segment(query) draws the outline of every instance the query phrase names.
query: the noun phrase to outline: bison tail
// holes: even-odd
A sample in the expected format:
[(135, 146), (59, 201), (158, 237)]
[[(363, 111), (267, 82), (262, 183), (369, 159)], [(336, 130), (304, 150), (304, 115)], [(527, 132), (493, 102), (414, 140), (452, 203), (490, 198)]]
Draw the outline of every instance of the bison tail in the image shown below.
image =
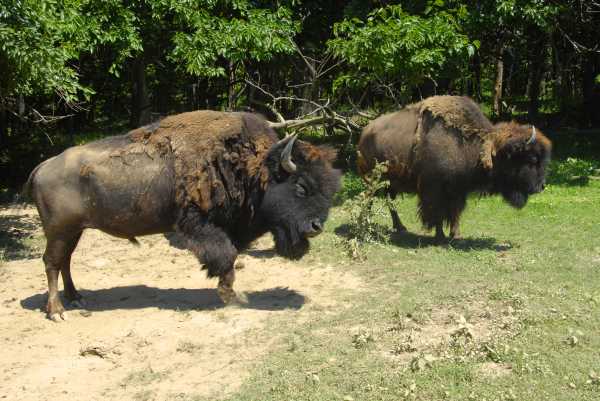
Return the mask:
[(128, 241), (133, 245), (137, 247), (140, 247), (141, 245), (139, 241), (134, 237), (130, 237), (132, 238), (128, 238)]
[(37, 165), (32, 171), (29, 176), (27, 181), (23, 186), (20, 192), (19, 197), (23, 202), (27, 201), (31, 201), (33, 196), (33, 181), (37, 173), (42, 166), (54, 158), (54, 157), (46, 160)]

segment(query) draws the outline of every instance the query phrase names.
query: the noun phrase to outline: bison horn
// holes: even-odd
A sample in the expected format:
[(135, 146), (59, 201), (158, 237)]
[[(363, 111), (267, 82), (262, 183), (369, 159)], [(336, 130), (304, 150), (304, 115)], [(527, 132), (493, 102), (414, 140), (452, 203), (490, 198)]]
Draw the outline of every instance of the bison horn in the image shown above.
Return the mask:
[(292, 160), (292, 151), (297, 134), (293, 134), (283, 139), (279, 142), (281, 145), (286, 144), (281, 154), (281, 165), (285, 171), (291, 174), (295, 173), (297, 171), (297, 167)]
[(532, 132), (531, 136), (527, 142), (527, 144), (531, 144), (535, 143), (536, 139), (536, 130), (535, 126), (532, 125)]

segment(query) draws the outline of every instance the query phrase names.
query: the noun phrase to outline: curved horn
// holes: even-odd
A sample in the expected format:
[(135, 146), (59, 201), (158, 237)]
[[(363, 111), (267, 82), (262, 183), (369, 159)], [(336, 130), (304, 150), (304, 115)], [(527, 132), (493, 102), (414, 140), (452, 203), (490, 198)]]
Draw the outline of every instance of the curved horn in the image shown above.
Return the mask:
[(281, 154), (281, 165), (285, 171), (291, 174), (295, 173), (297, 171), (297, 167), (292, 160), (292, 151), (297, 135), (297, 133), (287, 137), (281, 140), (279, 144), (286, 144)]
[(532, 133), (530, 138), (528, 139), (527, 144), (530, 144), (535, 143), (536, 139), (536, 130), (535, 126), (532, 125)]

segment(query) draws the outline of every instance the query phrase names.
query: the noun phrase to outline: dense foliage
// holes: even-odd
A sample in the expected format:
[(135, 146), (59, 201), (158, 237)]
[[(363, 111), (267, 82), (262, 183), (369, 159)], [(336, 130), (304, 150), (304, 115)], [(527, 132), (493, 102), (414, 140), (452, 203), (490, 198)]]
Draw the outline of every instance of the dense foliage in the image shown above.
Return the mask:
[[(433, 94), (464, 94), (474, 97), (496, 118), (520, 118), (545, 126), (599, 127), (600, 119), (600, 46), (596, 30), (600, 23), (600, 6), (597, 1), (576, 0), (552, 1), (530, 0), (430, 0), (426, 1), (338, 0), (327, 2), (312, 0), (63, 0), (7, 0), (0, 3), (0, 165), (3, 171), (1, 183), (19, 184), (36, 162), (84, 138), (92, 138), (142, 125), (170, 113), (203, 108), (260, 111), (272, 120), (324, 114), (332, 121), (339, 116), (375, 114)], [(360, 127), (338, 121), (326, 129), (329, 136), (344, 127), (353, 132), (346, 142), (350, 149)]]

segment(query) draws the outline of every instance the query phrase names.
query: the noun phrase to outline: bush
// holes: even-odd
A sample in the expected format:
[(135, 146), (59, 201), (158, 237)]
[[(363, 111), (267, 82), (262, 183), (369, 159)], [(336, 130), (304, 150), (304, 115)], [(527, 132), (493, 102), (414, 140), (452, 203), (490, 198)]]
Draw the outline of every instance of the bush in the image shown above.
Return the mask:
[(378, 195), (383, 192), (387, 192), (389, 185), (389, 181), (383, 177), (387, 171), (387, 162), (385, 163), (378, 163), (369, 174), (367, 174), (363, 184), (364, 189), (351, 199), (344, 204), (344, 209), (349, 213), (348, 234), (346, 244), (345, 244), (349, 253), (353, 258), (364, 259), (365, 255), (361, 245), (367, 243), (387, 241), (388, 228), (379, 224), (375, 221), (375, 217), (385, 214), (387, 208), (390, 206), (391, 200), (386, 194), (384, 202), (375, 202)]
[(334, 201), (336, 205), (340, 205), (350, 199), (355, 197), (366, 189), (365, 183), (362, 178), (353, 172), (346, 172), (342, 178), (342, 184), (341, 188), (336, 195)]
[(589, 182), (590, 176), (597, 175), (600, 167), (600, 162), (569, 157), (565, 160), (555, 161), (550, 162), (547, 178), (547, 182), (550, 184), (585, 185)]

